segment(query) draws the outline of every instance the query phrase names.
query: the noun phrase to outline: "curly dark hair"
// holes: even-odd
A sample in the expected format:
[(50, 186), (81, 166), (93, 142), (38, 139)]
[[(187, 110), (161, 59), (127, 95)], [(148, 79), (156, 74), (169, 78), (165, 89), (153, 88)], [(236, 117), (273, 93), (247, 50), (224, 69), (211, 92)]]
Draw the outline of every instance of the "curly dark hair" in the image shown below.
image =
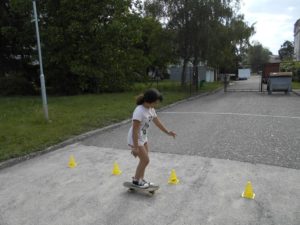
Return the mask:
[(150, 103), (156, 102), (158, 99), (161, 103), (163, 101), (163, 97), (159, 91), (156, 89), (153, 88), (146, 90), (144, 93), (137, 97), (136, 102), (137, 105), (141, 105), (145, 102)]

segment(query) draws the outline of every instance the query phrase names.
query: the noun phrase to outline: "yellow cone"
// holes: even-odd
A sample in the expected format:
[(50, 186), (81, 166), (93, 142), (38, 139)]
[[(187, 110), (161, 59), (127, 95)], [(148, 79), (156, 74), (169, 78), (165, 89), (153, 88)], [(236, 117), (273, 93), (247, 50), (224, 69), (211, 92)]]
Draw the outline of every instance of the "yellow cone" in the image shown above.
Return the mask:
[(171, 174), (168, 181), (169, 184), (178, 184), (179, 183), (179, 179), (177, 178), (176, 173), (174, 169), (172, 169)]
[(78, 165), (77, 164), (73, 155), (71, 155), (70, 158), (68, 165), (70, 168), (74, 168)]
[(120, 175), (122, 172), (119, 167), (119, 166), (115, 161), (113, 168), (112, 174), (115, 175)]
[(250, 181), (248, 181), (246, 187), (245, 186), (245, 190), (242, 194), (242, 197), (245, 198), (250, 199), (254, 199), (255, 197), (255, 193), (253, 191), (252, 185)]

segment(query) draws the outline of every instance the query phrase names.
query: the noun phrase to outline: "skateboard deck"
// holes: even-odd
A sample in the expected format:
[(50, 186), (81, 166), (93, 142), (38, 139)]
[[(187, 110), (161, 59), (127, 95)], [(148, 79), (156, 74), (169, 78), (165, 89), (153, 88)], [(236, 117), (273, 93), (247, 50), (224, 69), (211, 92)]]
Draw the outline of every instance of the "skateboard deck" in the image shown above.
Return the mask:
[(159, 186), (153, 186), (151, 185), (147, 188), (140, 188), (132, 184), (132, 182), (125, 182), (124, 181), (123, 186), (128, 188), (130, 192), (131, 191), (139, 191), (148, 193), (153, 194), (159, 189)]

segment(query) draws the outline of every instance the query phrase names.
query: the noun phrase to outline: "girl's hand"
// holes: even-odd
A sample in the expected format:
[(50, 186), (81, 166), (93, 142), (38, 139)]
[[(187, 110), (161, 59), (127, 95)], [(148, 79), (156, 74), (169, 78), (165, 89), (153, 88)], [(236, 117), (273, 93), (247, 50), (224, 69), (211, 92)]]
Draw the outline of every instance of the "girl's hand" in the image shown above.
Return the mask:
[(138, 147), (134, 148), (133, 146), (132, 149), (131, 154), (136, 158), (138, 154)]
[(172, 131), (168, 131), (168, 135), (173, 137), (175, 140), (175, 137), (178, 135), (176, 133)]

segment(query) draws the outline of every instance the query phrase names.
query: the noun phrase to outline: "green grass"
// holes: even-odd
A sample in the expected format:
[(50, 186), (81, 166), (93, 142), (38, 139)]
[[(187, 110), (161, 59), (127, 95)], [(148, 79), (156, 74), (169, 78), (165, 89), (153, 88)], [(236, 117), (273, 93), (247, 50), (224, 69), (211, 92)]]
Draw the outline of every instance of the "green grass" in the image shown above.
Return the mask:
[(292, 82), (292, 89), (300, 89), (300, 82), (294, 82), (296, 81)]
[(210, 83), (204, 83), (203, 87), (200, 88), (200, 91), (203, 92), (207, 92), (215, 90), (222, 87), (223, 89), (223, 84), (220, 82), (214, 82)]
[[(40, 150), (79, 134), (130, 118), (132, 112), (135, 107), (135, 96), (145, 88), (142, 84), (138, 84), (134, 92), (93, 95), (86, 95), (62, 97), (49, 97), (48, 102), (50, 123), (46, 122), (44, 118), (41, 100), (40, 96), (32, 97), (0, 97), (0, 161), (6, 160), (12, 158), (25, 155), (32, 152)], [(164, 82), (165, 88), (161, 88), (164, 95), (164, 101), (161, 106), (167, 105), (190, 96), (188, 91), (166, 91), (169, 90), (176, 90), (170, 82)], [(203, 87), (203, 91), (207, 91), (216, 88), (219, 84), (208, 84)]]

